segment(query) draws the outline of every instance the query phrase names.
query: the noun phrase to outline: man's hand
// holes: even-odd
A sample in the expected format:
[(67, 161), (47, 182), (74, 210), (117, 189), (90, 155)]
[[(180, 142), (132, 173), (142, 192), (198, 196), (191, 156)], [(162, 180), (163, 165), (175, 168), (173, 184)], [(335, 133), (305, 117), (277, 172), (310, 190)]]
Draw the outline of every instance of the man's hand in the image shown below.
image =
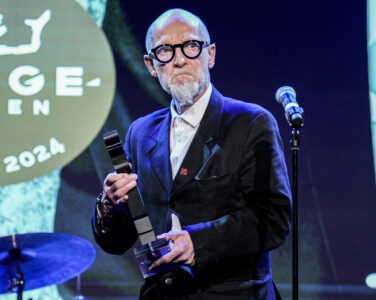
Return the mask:
[(127, 193), (137, 185), (137, 175), (135, 174), (120, 173), (120, 174), (115, 173), (111, 173), (107, 175), (107, 176), (104, 182), (103, 190), (106, 195), (106, 199), (109, 201), (111, 206), (115, 208), (125, 203), (128, 199)]
[(194, 249), (193, 244), (188, 231), (184, 230), (178, 231), (170, 231), (158, 236), (158, 239), (164, 238), (168, 240), (173, 242), (173, 247), (171, 251), (167, 254), (157, 260), (151, 266), (155, 267), (159, 265), (167, 263), (172, 262), (185, 265), (193, 266), (195, 262)]

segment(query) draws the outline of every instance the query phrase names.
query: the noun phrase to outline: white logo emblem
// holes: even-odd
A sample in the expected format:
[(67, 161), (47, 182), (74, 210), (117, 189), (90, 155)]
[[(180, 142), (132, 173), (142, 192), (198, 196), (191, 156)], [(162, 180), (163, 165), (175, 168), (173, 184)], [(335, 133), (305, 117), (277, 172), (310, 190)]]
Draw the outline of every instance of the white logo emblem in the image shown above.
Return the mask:
[[(31, 28), (31, 39), (29, 44), (23, 44), (16, 46), (9, 46), (0, 44), (0, 55), (11, 55), (9, 54), (17, 55), (21, 55), (34, 53), (38, 51), (42, 44), (41, 37), (42, 32), (44, 28), (51, 18), (51, 11), (47, 8), (38, 19), (25, 19), (23, 23)], [(0, 13), (0, 38), (6, 34), (8, 30), (7, 26), (2, 24), (3, 19), (3, 15)]]

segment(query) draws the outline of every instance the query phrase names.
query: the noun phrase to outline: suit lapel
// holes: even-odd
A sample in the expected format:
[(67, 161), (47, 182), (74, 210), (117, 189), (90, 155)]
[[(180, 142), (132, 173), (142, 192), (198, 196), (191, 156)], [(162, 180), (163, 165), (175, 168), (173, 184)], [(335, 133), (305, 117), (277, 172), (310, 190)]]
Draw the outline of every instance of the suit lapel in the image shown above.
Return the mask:
[(169, 134), (171, 114), (169, 112), (165, 119), (155, 127), (151, 134), (151, 138), (148, 142), (147, 149), (150, 161), (154, 171), (157, 177), (158, 177), (167, 193), (169, 191), (171, 183), (171, 169), (169, 155), (170, 151), (169, 146)]
[(222, 95), (213, 87), (212, 94), (202, 120), (201, 121), (199, 127), (176, 176), (172, 184), (170, 192), (170, 197), (186, 184), (194, 178), (209, 160), (212, 155), (212, 150), (219, 148), (215, 147), (218, 136), (220, 119), (223, 107), (223, 102)]

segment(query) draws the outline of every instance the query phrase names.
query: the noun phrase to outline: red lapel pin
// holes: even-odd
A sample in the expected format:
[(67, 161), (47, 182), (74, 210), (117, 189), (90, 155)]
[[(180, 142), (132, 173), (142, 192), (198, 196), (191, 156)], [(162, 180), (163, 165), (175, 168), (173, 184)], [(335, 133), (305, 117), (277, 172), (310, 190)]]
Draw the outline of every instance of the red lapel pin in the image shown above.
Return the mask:
[(188, 172), (186, 168), (181, 168), (180, 171), (180, 175), (182, 175), (186, 176)]

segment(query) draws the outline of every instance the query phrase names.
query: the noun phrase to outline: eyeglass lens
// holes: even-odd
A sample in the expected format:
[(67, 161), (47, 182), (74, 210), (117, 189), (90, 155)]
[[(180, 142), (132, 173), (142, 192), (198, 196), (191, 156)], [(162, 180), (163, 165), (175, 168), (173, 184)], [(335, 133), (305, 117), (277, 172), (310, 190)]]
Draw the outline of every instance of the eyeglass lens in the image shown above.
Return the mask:
[[(201, 46), (198, 42), (194, 41), (190, 41), (186, 43), (179, 47), (181, 48), (184, 55), (189, 58), (193, 58), (197, 57), (200, 53), (201, 49)], [(161, 47), (157, 49), (156, 54), (157, 58), (161, 61), (165, 61), (166, 62), (172, 59), (172, 58), (174, 54), (174, 50), (171, 46), (167, 45)]]

